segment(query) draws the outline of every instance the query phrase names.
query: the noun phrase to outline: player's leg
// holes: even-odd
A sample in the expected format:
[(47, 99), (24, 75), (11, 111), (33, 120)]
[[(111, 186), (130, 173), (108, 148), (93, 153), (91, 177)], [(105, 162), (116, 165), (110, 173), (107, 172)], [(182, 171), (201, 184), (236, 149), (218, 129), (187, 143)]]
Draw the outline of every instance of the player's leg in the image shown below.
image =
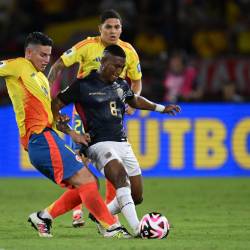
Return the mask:
[[(72, 223), (73, 227), (82, 227), (85, 223), (84, 219), (83, 218), (83, 213), (82, 204), (80, 204), (78, 205), (72, 209), (73, 214), (72, 215)], [(72, 126), (77, 133), (82, 134), (84, 131), (83, 123), (82, 122), (79, 115), (76, 110), (74, 105), (72, 115)], [(78, 144), (77, 144), (72, 140), (71, 139), (70, 144), (71, 148), (76, 152), (78, 152), (79, 151), (81, 146)]]
[[(137, 233), (137, 229), (139, 222), (136, 212), (134, 203), (131, 194), (129, 179), (121, 160), (112, 147), (113, 142), (102, 142), (95, 144), (90, 147), (87, 152), (89, 157), (92, 161), (94, 165), (98, 168), (99, 171), (103, 172), (104, 167), (104, 173), (106, 178), (113, 184), (116, 189), (116, 205), (118, 210), (122, 212), (131, 227), (135, 233)], [(116, 213), (113, 210), (112, 213)], [(109, 209), (112, 210), (111, 206)]]
[[(69, 147), (65, 145), (64, 141), (53, 131), (50, 130), (32, 137), (30, 141), (29, 146), (29, 153), (32, 164), (42, 173), (50, 179), (60, 185), (70, 185), (74, 187), (76, 191), (71, 192), (67, 190), (67, 195), (60, 197), (61, 203), (57, 204), (60, 208), (59, 213), (63, 213), (74, 207), (78, 203), (79, 205), (79, 197), (81, 201), (89, 210), (102, 224), (106, 228), (110, 228), (113, 230), (115, 226), (115, 232), (109, 232), (109, 236), (113, 233), (116, 235), (122, 233), (123, 235), (123, 230), (119, 228), (116, 230), (118, 226), (115, 219), (109, 212), (99, 193), (95, 178), (88, 169), (84, 167), (81, 161)], [(47, 214), (44, 212), (42, 213), (34, 213), (30, 215), (29, 219), (33, 226), (39, 231), (39, 235), (45, 237), (50, 237), (51, 217), (47, 218), (42, 218), (41, 215)], [(44, 226), (46, 230), (44, 231)]]
[(105, 177), (113, 184), (116, 189), (116, 195), (117, 203), (119, 206), (120, 210), (128, 222), (133, 231), (134, 235), (138, 233), (138, 228), (139, 222), (135, 208), (135, 205), (132, 198), (131, 193), (129, 178), (122, 164), (119, 160), (115, 159), (114, 159), (110, 161), (104, 166), (104, 169)]
[(72, 223), (73, 227), (77, 228), (80, 227), (84, 226), (85, 222), (83, 218), (83, 211), (82, 204), (78, 205), (72, 209), (73, 213), (72, 218)]
[(109, 204), (116, 196), (116, 190), (112, 183), (106, 179), (105, 181), (106, 183), (106, 187), (105, 200), (106, 204)]

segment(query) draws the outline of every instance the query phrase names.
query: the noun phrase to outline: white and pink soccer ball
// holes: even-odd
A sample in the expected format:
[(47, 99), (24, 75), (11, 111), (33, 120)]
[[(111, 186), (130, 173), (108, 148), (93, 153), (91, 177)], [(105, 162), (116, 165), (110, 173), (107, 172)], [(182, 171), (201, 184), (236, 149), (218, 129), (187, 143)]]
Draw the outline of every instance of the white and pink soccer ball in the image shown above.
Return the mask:
[(142, 218), (139, 225), (139, 232), (142, 239), (159, 239), (166, 238), (168, 235), (170, 227), (169, 223), (166, 217), (161, 214), (157, 212), (150, 212), (142, 217)]

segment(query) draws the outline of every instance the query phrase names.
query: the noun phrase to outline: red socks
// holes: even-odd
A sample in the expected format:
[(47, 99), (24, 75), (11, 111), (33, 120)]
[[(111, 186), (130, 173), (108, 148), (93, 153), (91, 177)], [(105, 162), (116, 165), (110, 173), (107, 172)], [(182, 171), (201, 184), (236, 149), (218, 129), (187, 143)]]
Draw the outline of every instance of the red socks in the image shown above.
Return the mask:
[(63, 193), (59, 199), (58, 199), (46, 209), (49, 213), (53, 219), (73, 209), (74, 207), (82, 202), (77, 189), (68, 189), (67, 191)]
[(116, 190), (112, 183), (106, 179), (106, 192), (105, 197), (106, 195), (105, 200), (106, 204), (109, 204), (116, 196)]
[(109, 212), (107, 207), (104, 202), (99, 192), (98, 193), (98, 188), (96, 182), (92, 182), (90, 183), (84, 184), (82, 185), (78, 188), (77, 189), (81, 198), (82, 202), (89, 211), (89, 212), (93, 214), (96, 219), (106, 228), (115, 223), (116, 223), (116, 220), (113, 215)]

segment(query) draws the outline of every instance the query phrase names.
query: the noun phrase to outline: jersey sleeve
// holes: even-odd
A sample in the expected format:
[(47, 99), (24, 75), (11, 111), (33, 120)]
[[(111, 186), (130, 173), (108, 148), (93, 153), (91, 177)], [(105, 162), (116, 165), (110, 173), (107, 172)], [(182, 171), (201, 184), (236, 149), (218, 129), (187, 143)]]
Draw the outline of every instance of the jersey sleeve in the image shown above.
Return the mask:
[(125, 101), (130, 100), (134, 98), (134, 93), (128, 84), (126, 80), (123, 80), (123, 89), (125, 96)]
[(10, 60), (0, 61), (0, 77), (5, 77), (14, 76), (19, 77), (20, 73), (20, 69), (21, 65), (18, 65), (17, 60), (15, 59)]
[(68, 67), (76, 63), (79, 63), (83, 61), (84, 55), (86, 52), (86, 46), (84, 46), (83, 47), (85, 39), (83, 41), (76, 44), (70, 49), (63, 53), (63, 55), (61, 57), (65, 66)]
[(135, 50), (133, 48), (129, 53), (129, 57), (127, 58), (128, 62), (127, 76), (132, 80), (138, 80), (142, 78), (141, 68), (139, 58)]
[(77, 80), (72, 84), (60, 92), (57, 97), (66, 105), (70, 103), (73, 103), (78, 102), (79, 98), (80, 100), (80, 81)]

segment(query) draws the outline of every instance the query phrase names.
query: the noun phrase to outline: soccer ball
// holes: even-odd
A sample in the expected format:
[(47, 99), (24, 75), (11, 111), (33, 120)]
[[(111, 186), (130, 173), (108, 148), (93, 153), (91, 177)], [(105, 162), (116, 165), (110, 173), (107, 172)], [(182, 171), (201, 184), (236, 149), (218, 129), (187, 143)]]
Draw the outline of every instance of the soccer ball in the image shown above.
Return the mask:
[(141, 238), (146, 239), (159, 239), (166, 238), (169, 232), (170, 227), (168, 221), (166, 217), (161, 214), (157, 212), (152, 212), (143, 216), (143, 217), (140, 222), (139, 227), (139, 231)]

